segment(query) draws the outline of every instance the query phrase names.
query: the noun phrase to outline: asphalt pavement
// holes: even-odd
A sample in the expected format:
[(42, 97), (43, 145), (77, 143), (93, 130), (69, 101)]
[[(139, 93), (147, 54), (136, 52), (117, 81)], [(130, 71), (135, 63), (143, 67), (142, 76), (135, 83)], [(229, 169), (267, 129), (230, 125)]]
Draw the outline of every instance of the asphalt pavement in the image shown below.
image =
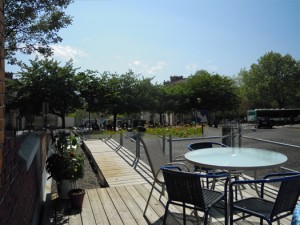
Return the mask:
[[(240, 141), (242, 147), (251, 147), (271, 150), (283, 153), (288, 157), (288, 161), (282, 166), (290, 169), (300, 171), (300, 125), (292, 125), (276, 127), (269, 129), (256, 129), (253, 125), (245, 124), (242, 127), (242, 136), (239, 140), (238, 136), (234, 140), (234, 146), (238, 146)], [(215, 128), (206, 126), (204, 129), (204, 134), (191, 140), (192, 139), (175, 139), (172, 143), (172, 157), (186, 153), (188, 150), (187, 145), (194, 142), (211, 141), (222, 142), (222, 126)], [(136, 143), (130, 138), (132, 134), (128, 133), (128, 138), (123, 138), (123, 145), (134, 154), (136, 154)], [(266, 169), (258, 171), (258, 177), (261, 177), (271, 172), (280, 172), (286, 170), (278, 169)], [(147, 159), (143, 149), (141, 146), (140, 159), (147, 163)], [(170, 152), (169, 144), (167, 141), (165, 151), (167, 160), (170, 158)], [(252, 177), (253, 172), (244, 172)], [(115, 137), (116, 141), (120, 141), (118, 137)], [(251, 140), (255, 138), (260, 140)]]

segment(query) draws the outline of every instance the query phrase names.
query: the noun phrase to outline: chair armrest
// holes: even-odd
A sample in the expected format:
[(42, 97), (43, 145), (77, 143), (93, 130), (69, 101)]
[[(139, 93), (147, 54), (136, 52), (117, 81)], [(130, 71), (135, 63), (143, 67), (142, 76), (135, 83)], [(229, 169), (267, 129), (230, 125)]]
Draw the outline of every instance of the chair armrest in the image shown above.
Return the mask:
[(265, 176), (264, 179), (269, 179), (271, 177), (284, 178), (286, 176), (300, 175), (300, 173), (298, 172), (286, 172), (284, 173), (272, 173)]
[(166, 169), (175, 170), (181, 171), (181, 168), (177, 166), (165, 165), (166, 166), (162, 166), (161, 165), (160, 170), (162, 169)]
[(229, 192), (232, 192), (233, 188), (233, 186), (248, 184), (261, 184), (261, 196), (259, 197), (263, 198), (264, 192), (264, 188), (266, 183), (272, 183), (281, 182), (286, 180), (293, 179), (294, 176), (300, 176), (300, 173), (294, 172), (291, 172), (287, 173), (276, 173), (270, 174), (265, 176), (264, 179), (252, 180), (239, 180), (231, 182), (231, 183), (229, 187)]

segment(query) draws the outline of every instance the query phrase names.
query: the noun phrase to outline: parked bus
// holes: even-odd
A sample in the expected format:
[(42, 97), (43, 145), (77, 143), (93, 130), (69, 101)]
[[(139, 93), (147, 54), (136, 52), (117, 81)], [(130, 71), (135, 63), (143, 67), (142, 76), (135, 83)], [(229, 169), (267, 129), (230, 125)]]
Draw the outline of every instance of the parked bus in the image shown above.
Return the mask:
[(258, 123), (259, 119), (263, 118), (267, 118), (272, 121), (273, 125), (279, 125), (290, 124), (300, 122), (300, 108), (297, 108), (293, 109), (258, 109), (248, 110), (247, 113), (247, 121), (250, 123)]

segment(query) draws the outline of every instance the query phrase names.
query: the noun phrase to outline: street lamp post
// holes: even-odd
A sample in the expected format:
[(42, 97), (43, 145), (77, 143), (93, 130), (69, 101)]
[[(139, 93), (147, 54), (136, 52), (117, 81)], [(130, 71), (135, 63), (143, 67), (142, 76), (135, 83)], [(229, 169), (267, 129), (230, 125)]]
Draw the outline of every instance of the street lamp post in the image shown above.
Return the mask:
[[(201, 121), (201, 125), (202, 135), (204, 135), (204, 126), (203, 121)], [(197, 101), (197, 102), (199, 106), (201, 102), (201, 98), (199, 97), (198, 96)], [(200, 112), (200, 107), (199, 110)]]

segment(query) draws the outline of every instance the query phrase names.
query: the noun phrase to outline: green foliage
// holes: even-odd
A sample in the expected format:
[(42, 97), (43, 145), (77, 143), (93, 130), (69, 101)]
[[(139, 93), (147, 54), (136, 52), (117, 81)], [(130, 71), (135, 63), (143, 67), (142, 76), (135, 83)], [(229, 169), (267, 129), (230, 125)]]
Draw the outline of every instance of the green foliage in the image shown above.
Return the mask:
[(117, 73), (112, 74), (108, 72), (102, 74), (102, 80), (105, 85), (103, 87), (104, 92), (102, 105), (103, 104), (106, 113), (113, 115), (114, 119), (113, 127), (116, 128), (116, 121), (117, 115), (127, 113), (127, 114), (138, 113), (145, 107), (148, 98), (142, 96), (146, 93), (141, 89), (149, 84), (138, 79), (138, 75), (134, 74), (130, 69), (127, 73), (121, 75), (115, 74)]
[(69, 136), (62, 132), (56, 137), (56, 141), (54, 145), (54, 153), (47, 158), (46, 163), (46, 169), (50, 176), (49, 175), (48, 179), (52, 178), (57, 181), (64, 180), (71, 180), (76, 181), (84, 176), (84, 155), (79, 149), (80, 144), (80, 140), (74, 135)]
[(202, 127), (200, 126), (177, 126), (175, 127), (171, 127), (153, 128), (147, 128), (146, 130), (146, 134), (157, 135), (163, 135), (167, 136), (171, 135), (174, 137), (178, 137), (182, 138), (191, 137), (202, 135)]
[(244, 73), (242, 77), (246, 95), (250, 104), (254, 108), (280, 108), (299, 107), (300, 97), (300, 75), (299, 60), (298, 62), (289, 55), (282, 56), (280, 53), (268, 52), (258, 60), (258, 63), (252, 65), (249, 71)]
[(30, 61), (31, 65), (22, 64), (21, 70), (19, 79), (12, 80), (9, 86), (8, 91), (12, 97), (11, 102), (12, 100), (11, 108), (19, 109), (20, 115), (38, 115), (42, 110), (43, 103), (47, 102), (49, 105), (49, 113), (51, 113), (60, 116), (62, 119), (63, 128), (64, 128), (65, 118), (65, 114), (74, 112), (76, 108), (80, 108), (82, 106), (82, 102), (78, 93), (78, 85), (76, 81), (75, 70), (73, 67), (72, 61), (67, 62), (63, 67), (57, 61), (45, 59), (46, 60), (40, 60), (36, 59)]
[(6, 59), (11, 64), (17, 63), (17, 60), (15, 56), (16, 52), (20, 52), (24, 54), (29, 54), (36, 52), (49, 57), (52, 53), (52, 51), (49, 44), (59, 43), (63, 40), (58, 34), (59, 30), (66, 27), (71, 24), (72, 20), (70, 16), (66, 15), (64, 11), (74, 0), (42, 0), (44, 1), (36, 0), (10, 0), (5, 2), (5, 7), (4, 11), (5, 15), (5, 53)]
[(105, 111), (106, 107), (105, 104), (106, 102), (104, 97), (106, 93), (106, 88), (107, 80), (105, 76), (99, 77), (97, 75), (97, 71), (92, 71), (88, 70), (88, 71), (78, 73), (75, 79), (76, 79), (76, 83), (78, 84), (80, 95), (83, 98), (85, 102), (85, 109), (89, 112), (96, 112)]
[(217, 75), (219, 74), (212, 75), (206, 71), (201, 70), (195, 73), (197, 74), (190, 76), (187, 82), (189, 101), (192, 107), (196, 109), (207, 109), (214, 112), (219, 111), (229, 111), (237, 109), (239, 105), (238, 89), (233, 79), (223, 76)]

